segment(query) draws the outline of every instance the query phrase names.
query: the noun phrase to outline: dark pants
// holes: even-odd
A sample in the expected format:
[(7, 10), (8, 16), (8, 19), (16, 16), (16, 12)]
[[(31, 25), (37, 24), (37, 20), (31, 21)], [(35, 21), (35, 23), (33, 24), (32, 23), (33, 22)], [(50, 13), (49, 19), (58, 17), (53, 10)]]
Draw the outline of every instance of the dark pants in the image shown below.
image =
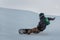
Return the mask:
[(45, 24), (41, 24), (37, 26), (38, 30), (40, 31), (44, 31), (46, 29), (46, 25)]

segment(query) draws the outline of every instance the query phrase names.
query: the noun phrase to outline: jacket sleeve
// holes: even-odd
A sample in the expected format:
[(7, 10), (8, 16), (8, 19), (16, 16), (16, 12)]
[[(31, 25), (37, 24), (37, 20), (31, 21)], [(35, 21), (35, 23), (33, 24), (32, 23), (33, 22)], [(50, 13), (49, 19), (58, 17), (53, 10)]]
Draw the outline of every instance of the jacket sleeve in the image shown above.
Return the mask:
[(55, 20), (55, 17), (53, 18), (48, 17), (48, 20)]

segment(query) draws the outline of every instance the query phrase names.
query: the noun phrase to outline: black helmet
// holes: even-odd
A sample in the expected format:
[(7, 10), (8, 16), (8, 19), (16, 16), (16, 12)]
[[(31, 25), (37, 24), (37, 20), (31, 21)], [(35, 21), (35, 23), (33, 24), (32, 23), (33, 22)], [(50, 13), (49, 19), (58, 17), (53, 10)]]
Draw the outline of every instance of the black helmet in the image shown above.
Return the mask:
[(39, 16), (44, 16), (44, 13), (40, 13)]

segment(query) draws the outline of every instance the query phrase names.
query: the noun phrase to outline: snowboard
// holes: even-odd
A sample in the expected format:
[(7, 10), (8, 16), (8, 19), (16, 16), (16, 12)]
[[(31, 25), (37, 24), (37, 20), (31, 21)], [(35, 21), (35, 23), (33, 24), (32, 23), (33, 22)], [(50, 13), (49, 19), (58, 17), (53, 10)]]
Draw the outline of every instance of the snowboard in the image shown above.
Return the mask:
[(37, 28), (32, 28), (34, 29), (19, 29), (19, 34), (29, 34), (33, 33), (37, 34), (41, 31), (37, 30)]
[(19, 34), (30, 34), (28, 33), (27, 32), (32, 29), (19, 29), (18, 33), (19, 31)]

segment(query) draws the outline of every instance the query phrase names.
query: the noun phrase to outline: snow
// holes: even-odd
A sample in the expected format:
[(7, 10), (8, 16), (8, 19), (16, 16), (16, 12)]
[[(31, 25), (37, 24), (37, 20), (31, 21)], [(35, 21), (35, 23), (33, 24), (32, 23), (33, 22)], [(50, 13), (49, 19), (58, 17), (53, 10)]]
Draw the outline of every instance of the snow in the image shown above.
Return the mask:
[(38, 34), (33, 34), (33, 33), (30, 35), (24, 34), (22, 35), (18, 33), (18, 30), (22, 28), (31, 28), (36, 27), (39, 21), (39, 15), (36, 13), (31, 11), (23, 10), (7, 9), (5, 8), (0, 8), (0, 40), (60, 40), (60, 23), (59, 25), (60, 21), (60, 16), (52, 16), (50, 15), (49, 18), (51, 16), (51, 17), (55, 17), (57, 18), (53, 21), (50, 22), (52, 23), (48, 26), (47, 26), (46, 30), (45, 30), (42, 32)]

